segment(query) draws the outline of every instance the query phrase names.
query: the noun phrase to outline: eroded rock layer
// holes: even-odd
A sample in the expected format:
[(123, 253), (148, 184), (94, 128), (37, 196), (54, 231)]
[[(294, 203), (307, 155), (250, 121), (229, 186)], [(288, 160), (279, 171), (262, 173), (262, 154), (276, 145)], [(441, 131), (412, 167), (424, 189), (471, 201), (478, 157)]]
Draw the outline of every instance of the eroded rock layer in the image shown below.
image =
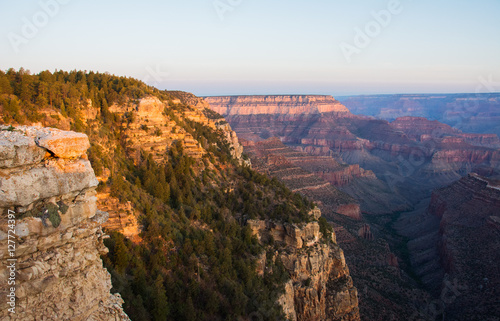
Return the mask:
[(272, 95), (266, 96), (236, 96), (214, 97), (205, 97), (205, 99), (213, 108), (213, 110), (224, 116), (233, 115), (247, 115), (270, 114), (285, 114), (289, 115), (310, 114), (330, 112), (349, 113), (348, 109), (332, 97), (324, 95), (286, 95), (276, 96)]
[[(266, 242), (271, 237), (283, 250), (277, 252), (273, 259), (280, 259), (290, 276), (290, 280), (285, 284), (285, 292), (279, 300), (287, 317), (291, 320), (297, 321), (316, 320), (336, 320), (349, 321), (360, 320), (358, 304), (357, 290), (353, 285), (345, 260), (343, 252), (335, 242), (335, 234), (333, 233), (328, 241), (324, 240), (317, 222), (312, 222), (301, 225), (259, 220), (248, 220), (248, 224), (253, 234), (262, 242)], [(265, 256), (260, 262), (261, 270), (265, 269)], [(317, 210), (315, 216), (319, 217), (322, 213)]]
[(123, 301), (119, 294), (110, 294), (111, 284), (110, 275), (103, 267), (100, 255), (108, 251), (103, 244), (104, 235), (100, 227), (107, 218), (107, 213), (96, 210), (95, 186), (99, 185), (85, 153), (89, 145), (87, 135), (39, 127), (25, 127), (9, 128), (3, 125), (0, 129), (0, 198), (0, 258), (2, 262), (0, 289), (3, 299), (13, 292), (15, 305), (1, 301), (0, 320), (130, 320), (121, 308)]
[[(272, 138), (264, 141), (255, 143), (249, 141), (243, 142), (246, 152), (250, 155), (252, 162), (254, 168), (259, 171), (278, 178), (285, 183), (285, 185), (294, 191), (306, 195), (315, 201), (321, 207), (324, 216), (328, 218), (334, 213), (342, 214), (358, 220), (361, 219), (361, 211), (358, 203), (350, 196), (334, 187), (326, 177), (336, 181), (350, 180), (350, 175), (342, 176), (341, 173), (348, 172), (351, 166), (340, 164), (330, 157), (323, 157), (323, 159), (318, 159), (307, 154), (293, 150), (284, 145), (278, 138)], [(366, 173), (360, 173), (361, 176)], [(315, 165), (320, 162), (319, 166)]]
[(241, 138), (253, 141), (260, 141), (276, 136), (288, 147), (319, 157), (329, 156), (335, 158), (338, 162), (359, 166), (359, 173), (372, 171), (376, 177), (355, 177), (359, 174), (352, 167), (350, 172), (352, 177), (345, 181), (346, 173), (325, 173), (323, 178), (340, 184), (336, 185), (355, 198), (361, 205), (362, 212), (378, 214), (408, 210), (422, 199), (428, 196), (433, 189), (448, 185), (471, 171), (484, 167), (496, 169), (500, 169), (500, 154), (498, 136), (482, 134), (466, 134), (445, 124), (416, 117), (403, 117), (392, 122), (354, 115), (337, 101), (330, 97), (328, 108), (320, 107), (315, 101), (296, 109), (297, 102), (302, 96), (265, 96), (264, 101), (272, 101), (275, 108), (263, 103), (263, 96), (237, 96), (233, 97), (208, 97), (211, 108), (224, 116)]

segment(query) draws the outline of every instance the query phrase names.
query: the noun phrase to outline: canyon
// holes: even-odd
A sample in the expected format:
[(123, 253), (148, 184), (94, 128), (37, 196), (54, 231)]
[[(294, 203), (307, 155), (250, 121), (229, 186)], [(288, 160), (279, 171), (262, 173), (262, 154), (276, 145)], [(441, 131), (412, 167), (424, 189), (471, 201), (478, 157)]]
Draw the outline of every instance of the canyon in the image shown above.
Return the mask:
[[(7, 241), (7, 209), (15, 210), (20, 244), (18, 261), (22, 268), (16, 294), (18, 318), (3, 314), (8, 320), (48, 319), (81, 320), (175, 319), (192, 318), (210, 320), (263, 316), (275, 319), (287, 315), (296, 320), (359, 320), (358, 293), (333, 230), (320, 231), (321, 212), (310, 202), (296, 195), (278, 182), (253, 171), (236, 134), (221, 116), (209, 110), (207, 102), (189, 93), (177, 92), (162, 92), (139, 83), (126, 94), (132, 80), (101, 74), (87, 74), (89, 86), (103, 89), (99, 95), (64, 101), (68, 111), (60, 107), (60, 102), (41, 107), (35, 117), (39, 124), (66, 129), (82, 128), (88, 135), (51, 128), (19, 126), (15, 121), (2, 127), (0, 142), (2, 201), (1, 207), (5, 209), (2, 219), (2, 250)], [(17, 119), (28, 124), (30, 101), (22, 101), (26, 108)], [(350, 200), (342, 210), (360, 215), (360, 207)], [(75, 86), (60, 72), (51, 79), (67, 86)], [(265, 238), (267, 227), (272, 225), (273, 239)], [(20, 98), (12, 96), (1, 96), (9, 102)], [(264, 229), (252, 230), (254, 225), (264, 224)], [(137, 99), (137, 87), (144, 93)], [(354, 166), (352, 172), (365, 173)], [(2, 283), (3, 295), (8, 287)], [(41, 80), (39, 75), (26, 75)], [(331, 179), (344, 180), (341, 175)]]
[[(27, 76), (71, 86), (89, 85), (79, 98), (73, 97), (52, 103), (31, 114), (32, 100), (1, 94), (0, 109), (15, 126), (3, 125), (0, 140), (0, 161), (3, 216), (0, 241), (6, 244), (8, 210), (15, 211), (18, 220), (20, 277), (17, 302), (20, 313), (33, 320), (33, 313), (48, 318), (87, 320), (129, 319), (158, 319), (189, 319), (212, 320), (258, 318), (302, 320), (404, 320), (435, 319), (445, 315), (457, 319), (491, 319), (497, 312), (494, 307), (498, 284), (497, 252), (500, 221), (498, 217), (499, 137), (492, 133), (465, 133), (458, 128), (421, 117), (400, 115), (389, 121), (353, 114), (344, 105), (329, 95), (242, 96), (201, 98), (179, 91), (160, 91), (137, 81), (108, 75), (58, 72), (52, 76), (26, 75), (10, 80), (11, 85)], [(23, 119), (66, 130), (79, 128), (88, 135), (16, 124)], [(24, 107), (18, 116), (9, 105), (17, 99)]]
[[(445, 249), (457, 247), (448, 235), (457, 235), (455, 224), (446, 225), (447, 220), (467, 220), (468, 212), (461, 210), (457, 213), (451, 210), (445, 220), (432, 209), (443, 205), (435, 205), (442, 190), (453, 190), (463, 176), (476, 179), (474, 172), (494, 178), (500, 173), (500, 146), (497, 134), (465, 133), (448, 125), (421, 117), (403, 116), (389, 121), (353, 114), (339, 106), (339, 102), (329, 96), (327, 100), (331, 107), (321, 106), (322, 113), (315, 105), (317, 100), (324, 102), (326, 98), (309, 99), (315, 96), (293, 96), (280, 100), (283, 96), (241, 96), (236, 97), (205, 97), (212, 109), (221, 113), (242, 139), (245, 150), (258, 170), (274, 176), (317, 202), (336, 231), (337, 241), (343, 249), (359, 296), (360, 315), (371, 320), (400, 319), (434, 319), (443, 313), (458, 317), (466, 308), (461, 309), (455, 294), (451, 303), (439, 297), (453, 291), (466, 295), (461, 282), (471, 268), (470, 260), (453, 257)], [(331, 195), (322, 190), (330, 188), (349, 196), (341, 199), (360, 205), (362, 215), (341, 212), (337, 204), (324, 206)], [(494, 207), (498, 212), (498, 204), (478, 192), (474, 206), (479, 209)], [(494, 232), (498, 219), (488, 211), (482, 223)], [(476, 258), (476, 272), (490, 274), (487, 263)], [(459, 260), (463, 275), (458, 276), (450, 269), (450, 261)], [(429, 302), (440, 303), (444, 310), (434, 315), (429, 309)], [(453, 192), (447, 193), (446, 203), (462, 201), (458, 190), (456, 200)], [(464, 248), (475, 249), (473, 238), (466, 237), (467, 241), (459, 243)], [(498, 246), (491, 240), (484, 250), (484, 256)], [(471, 307), (466, 319), (480, 320), (482, 314), (473, 315)], [(382, 304), (388, 307), (383, 311), (377, 310)], [(398, 296), (389, 302), (384, 298)], [(477, 297), (467, 304), (472, 307)], [(308, 110), (302, 107), (308, 103)]]
[[(379, 214), (405, 210), (409, 209), (428, 195), (432, 190), (449, 184), (475, 169), (484, 167), (500, 170), (500, 153), (498, 136), (489, 134), (467, 134), (443, 124), (416, 117), (406, 117), (390, 122), (352, 114), (333, 97), (317, 96), (238, 96), (234, 97), (206, 97), (211, 109), (222, 114), (239, 136), (247, 141), (261, 141), (275, 136), (289, 147), (316, 157), (331, 157), (340, 164), (359, 166), (365, 172), (373, 172), (375, 176), (365, 177), (349, 177), (350, 183), (344, 184), (331, 180), (332, 183), (352, 196), (361, 204), (361, 210), (366, 213)], [(315, 165), (320, 172), (322, 165)], [(316, 106), (319, 100), (321, 107)], [(362, 184), (356, 182), (361, 179)]]
[(500, 281), (500, 270), (497, 263), (499, 259), (500, 237), (499, 213), (500, 205), (500, 190), (498, 176), (494, 179), (471, 173), (449, 186), (435, 190), (426, 205), (414, 211), (403, 214), (395, 225), (399, 232), (409, 238), (409, 248), (412, 264), (423, 282), (442, 299), (435, 315), (424, 309), (417, 313), (419, 317), (428, 319), (441, 314), (452, 320), (495, 320), (500, 314), (498, 302)]
[[(305, 153), (296, 151), (286, 147), (278, 138), (270, 139), (256, 143), (248, 141), (242, 142), (246, 152), (250, 155), (254, 168), (259, 171), (278, 178), (291, 188), (293, 192), (298, 192), (315, 200), (320, 207), (324, 216), (328, 218), (335, 213), (339, 213), (350, 217), (357, 220), (361, 219), (361, 212), (359, 204), (350, 196), (334, 187), (328, 180), (320, 176), (326, 176), (330, 179), (340, 184), (347, 181), (353, 176), (350, 172), (352, 166), (345, 166), (345, 170), (339, 170), (340, 165), (331, 158), (324, 160), (312, 157)], [(323, 165), (321, 175), (308, 171), (304, 168), (304, 164), (310, 164), (316, 161)], [(366, 173), (359, 173), (359, 167), (353, 167), (354, 171), (358, 170), (357, 174), (361, 176)], [(371, 172), (365, 175), (373, 175)]]
[[(86, 150), (90, 146), (87, 135), (38, 127), (15, 127), (0, 126), (0, 207), (2, 212), (0, 228), (0, 257), (3, 263), (8, 259), (16, 265), (14, 284), (6, 281), (12, 279), (12, 269), (2, 266), (0, 286), (3, 298), (13, 286), (15, 295), (15, 313), (10, 313), (4, 300), (0, 314), (1, 320), (130, 320), (121, 307), (123, 302), (119, 294), (111, 294), (111, 275), (104, 269), (100, 256), (108, 252), (102, 241), (106, 236), (102, 230), (102, 224), (106, 221), (108, 213), (97, 210), (95, 192), (98, 182), (86, 156)], [(11, 249), (11, 230), (15, 231), (15, 246)], [(15, 213), (16, 220), (8, 219), (8, 213)]]
[[(353, 285), (342, 250), (335, 242), (335, 232), (330, 233), (333, 240), (324, 243), (317, 222), (309, 223), (305, 226), (289, 225), (278, 221), (248, 220), (247, 224), (259, 240), (265, 239), (269, 233), (273, 235), (273, 241), (282, 247), (276, 252), (291, 277), (285, 285), (285, 293), (281, 295), (279, 301), (286, 315), (293, 320), (334, 320), (351, 321), (359, 320), (359, 313), (357, 297), (357, 290)], [(240, 163), (250, 164), (249, 160), (244, 160), (242, 156), (245, 141), (240, 142), (236, 134), (222, 118), (213, 115), (209, 118), (204, 111), (209, 105), (203, 100), (188, 93), (177, 92), (176, 96), (186, 103), (189, 108), (183, 111), (173, 110), (171, 115), (165, 113), (168, 104), (152, 97), (140, 100), (136, 107), (113, 105), (110, 110), (120, 116), (133, 111), (135, 116), (124, 131), (131, 142), (131, 150), (150, 151), (157, 162), (162, 153), (176, 141), (182, 140), (187, 154), (200, 161), (206, 153), (207, 146), (185, 131), (179, 119), (188, 119), (202, 124), (219, 131), (220, 135), (230, 144), (233, 155)], [(111, 231), (120, 232), (134, 242), (141, 242), (137, 220), (139, 216), (129, 204), (122, 204), (117, 199), (101, 192), (97, 194), (99, 206), (109, 212), (110, 218), (104, 227)], [(326, 199), (340, 204), (335, 210), (355, 217), (360, 215), (360, 207), (348, 195), (331, 187), (327, 190), (332, 193)], [(261, 266), (260, 271), (266, 270), (265, 254), (256, 266)], [(316, 221), (322, 214), (318, 208), (311, 214)], [(259, 166), (252, 160), (252, 167)], [(136, 154), (132, 152), (130, 156), (137, 158)], [(299, 191), (300, 187), (291, 191)], [(355, 166), (354, 171), (360, 171)], [(146, 123), (149, 130), (145, 130)]]

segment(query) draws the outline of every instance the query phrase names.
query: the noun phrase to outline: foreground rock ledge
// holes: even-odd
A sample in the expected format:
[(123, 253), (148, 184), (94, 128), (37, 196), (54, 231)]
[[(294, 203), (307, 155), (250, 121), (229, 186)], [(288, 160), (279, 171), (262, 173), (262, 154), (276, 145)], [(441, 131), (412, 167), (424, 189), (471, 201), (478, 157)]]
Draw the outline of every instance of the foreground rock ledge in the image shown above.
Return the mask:
[[(100, 255), (108, 251), (103, 244), (103, 233), (100, 225), (107, 219), (107, 213), (98, 211), (96, 207), (95, 187), (98, 183), (85, 153), (90, 145), (87, 136), (83, 134), (48, 128), (20, 126), (16, 128), (0, 126), (0, 259), (2, 263), (0, 271), (0, 297), (7, 298), (11, 291), (11, 287), (15, 287), (15, 314), (11, 313), (5, 299), (0, 302), (0, 320), (130, 320), (121, 307), (123, 302), (119, 294), (110, 294), (111, 282), (109, 273), (103, 267)], [(15, 213), (15, 251), (9, 251), (9, 227), (8, 212)], [(7, 259), (15, 259), (15, 285), (9, 283), (10, 271), (6, 266)]]

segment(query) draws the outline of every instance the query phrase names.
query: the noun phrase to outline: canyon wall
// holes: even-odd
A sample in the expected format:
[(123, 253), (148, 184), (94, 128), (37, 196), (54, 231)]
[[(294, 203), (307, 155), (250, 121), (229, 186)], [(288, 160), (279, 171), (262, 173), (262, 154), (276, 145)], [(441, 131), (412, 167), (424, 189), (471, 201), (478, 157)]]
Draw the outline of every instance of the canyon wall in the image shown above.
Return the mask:
[[(435, 190), (431, 198), (415, 211), (403, 214), (397, 225), (403, 235), (409, 239), (408, 248), (412, 263), (418, 276), (436, 298), (439, 313), (443, 313), (451, 320), (495, 320), (500, 314), (498, 303), (500, 284), (500, 269), (497, 263), (500, 259), (500, 187), (500, 181), (471, 173), (449, 186)], [(417, 316), (427, 319), (438, 316), (428, 309), (422, 308)], [(420, 302), (421, 306), (425, 308), (425, 302)]]
[(439, 219), (439, 232), (440, 240), (437, 245), (441, 257), (441, 261), (449, 281), (458, 280), (460, 295), (455, 295), (454, 300), (447, 305), (447, 312), (451, 319), (458, 320), (492, 320), (500, 315), (500, 307), (497, 302), (500, 295), (500, 266), (496, 263), (500, 261), (500, 204), (500, 181), (486, 178), (473, 173), (463, 178), (458, 182), (434, 192), (428, 211)]
[[(317, 157), (332, 157), (340, 164), (358, 166), (359, 170), (353, 167), (346, 172), (346, 168), (339, 168), (339, 172), (331, 171), (321, 173), (322, 164), (314, 163), (315, 169), (309, 171), (315, 172), (356, 199), (360, 203), (362, 212), (377, 214), (408, 210), (422, 199), (429, 196), (432, 190), (449, 184), (475, 169), (482, 168), (490, 168), (500, 171), (500, 157), (498, 136), (487, 134), (466, 134), (445, 124), (416, 117), (406, 117), (390, 122), (352, 114), (344, 107), (340, 108), (336, 100), (322, 113), (313, 101), (295, 113), (290, 112), (301, 97), (266, 96), (266, 100), (271, 101), (280, 108), (271, 109), (261, 105), (262, 96), (238, 96), (234, 97), (210, 97), (209, 102), (212, 109), (221, 112), (241, 138), (256, 142), (277, 136), (286, 146)], [(371, 172), (375, 175), (366, 175)]]
[(205, 97), (205, 100), (209, 103), (213, 110), (223, 116), (242, 115), (277, 114), (295, 115), (302, 114), (309, 114), (333, 112), (342, 113), (349, 113), (349, 110), (331, 96), (321, 95), (284, 95), (278, 96), (270, 95), (268, 96), (236, 96), (214, 97)]
[[(272, 176), (276, 177), (293, 191), (298, 192), (310, 198), (316, 202), (321, 209), (325, 217), (329, 218), (335, 213), (342, 214), (357, 220), (361, 220), (361, 212), (359, 204), (351, 197), (347, 194), (339, 190), (332, 185), (331, 180), (323, 178), (323, 175), (338, 182), (343, 178), (348, 181), (349, 174), (346, 178), (341, 174), (349, 170), (350, 166), (343, 166), (334, 161), (332, 158), (324, 159), (319, 159), (302, 152), (293, 150), (284, 145), (278, 138), (271, 138), (264, 141), (258, 142), (244, 141), (245, 150), (250, 156), (254, 169)], [(318, 167), (313, 165), (317, 162), (321, 163), (321, 172)], [(319, 171), (316, 174), (313, 170)]]
[(110, 274), (103, 267), (100, 255), (108, 252), (103, 243), (104, 234), (100, 226), (107, 220), (107, 214), (96, 209), (95, 187), (99, 184), (85, 153), (90, 146), (87, 135), (53, 129), (21, 126), (17, 128), (2, 126), (0, 130), (0, 205), (1, 211), (0, 234), (0, 259), (2, 263), (0, 289), (2, 298), (16, 298), (9, 301), (14, 303), (6, 307), (6, 301), (1, 302), (0, 320), (130, 320), (121, 308), (123, 301), (119, 294), (110, 294), (111, 284)]
[[(337, 320), (348, 321), (360, 320), (358, 305), (357, 290), (353, 285), (345, 260), (343, 252), (335, 242), (335, 234), (333, 233), (329, 236), (329, 240), (325, 240), (320, 232), (319, 224), (315, 222), (300, 225), (269, 221), (257, 220), (250, 220), (246, 223), (260, 242), (267, 243), (271, 236), (275, 243), (283, 248), (273, 256), (273, 260), (280, 259), (291, 278), (285, 285), (285, 292), (280, 299), (285, 313), (289, 319), (295, 321), (318, 320)], [(259, 264), (262, 272), (266, 267), (266, 261), (264, 257)], [(315, 210), (315, 218), (321, 217), (321, 211)]]
[(486, 134), (495, 134), (500, 136), (500, 117), (499, 113), (500, 101), (500, 93), (476, 93), (474, 94), (408, 94), (386, 95), (372, 95), (337, 97), (341, 102), (355, 114), (361, 114), (391, 121), (399, 117), (408, 116), (414, 116), (423, 117), (444, 123), (466, 132)]
[(391, 127), (402, 131), (411, 139), (417, 141), (431, 141), (435, 139), (442, 139), (444, 144), (469, 144), (474, 146), (478, 146), (496, 148), (500, 148), (500, 140), (496, 134), (478, 134), (464, 133), (461, 131), (448, 125), (435, 120), (433, 121), (420, 117), (405, 116), (398, 118), (391, 123)]
[[(204, 110), (208, 105), (202, 99), (194, 98), (189, 95), (188, 100), (193, 104), (186, 106), (170, 102), (162, 101), (155, 97), (147, 97), (139, 100), (138, 104), (115, 104), (108, 109), (118, 116), (127, 118), (127, 125), (124, 132), (130, 143), (130, 149), (136, 151), (142, 150), (152, 154), (155, 161), (161, 161), (166, 150), (176, 141), (182, 141), (185, 152), (190, 156), (199, 159), (206, 154), (206, 146), (197, 141), (193, 135), (184, 128), (183, 121), (193, 121), (218, 131), (221, 136), (231, 145), (233, 157), (243, 162), (241, 156), (243, 149), (239, 143), (238, 138), (229, 125), (221, 118), (210, 118), (205, 115)], [(95, 120), (100, 114), (96, 114), (86, 120)]]

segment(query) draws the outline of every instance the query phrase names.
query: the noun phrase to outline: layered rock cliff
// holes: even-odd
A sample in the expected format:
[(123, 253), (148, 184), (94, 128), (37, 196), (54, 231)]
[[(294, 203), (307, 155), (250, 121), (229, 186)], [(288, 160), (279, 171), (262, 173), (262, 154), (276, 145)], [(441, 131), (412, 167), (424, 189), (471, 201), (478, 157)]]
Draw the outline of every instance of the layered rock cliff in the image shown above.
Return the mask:
[[(257, 143), (248, 141), (242, 142), (245, 147), (245, 151), (249, 154), (255, 169), (259, 171), (278, 178), (282, 181), (291, 189), (307, 196), (314, 200), (321, 208), (325, 217), (330, 217), (335, 213), (342, 214), (358, 220), (361, 219), (361, 212), (359, 204), (350, 196), (334, 187), (329, 179), (336, 179), (342, 177), (341, 173), (348, 171), (351, 166), (342, 166), (333, 159), (320, 159), (312, 157), (305, 153), (296, 151), (286, 147), (278, 138), (273, 138)], [(346, 180), (353, 176), (343, 177)], [(314, 166), (317, 162), (321, 166)]]
[[(301, 225), (259, 220), (248, 220), (248, 224), (253, 234), (257, 236), (260, 242), (267, 243), (271, 237), (282, 249), (274, 255), (273, 260), (280, 260), (290, 276), (290, 280), (285, 284), (285, 292), (279, 300), (287, 317), (292, 321), (311, 320), (360, 320), (358, 305), (357, 290), (353, 285), (344, 257), (343, 252), (335, 242), (335, 233), (324, 237), (320, 232), (320, 227), (316, 221)], [(263, 271), (266, 267), (266, 261), (264, 257), (259, 265)], [(320, 216), (322, 212), (316, 211), (316, 219)]]
[[(1, 211), (0, 236), (0, 257), (2, 264), (0, 287), (3, 299), (9, 294), (14, 305), (6, 306), (4, 300), (0, 314), (1, 320), (129, 320), (121, 306), (123, 302), (119, 294), (110, 294), (111, 284), (110, 274), (103, 267), (100, 255), (108, 252), (103, 243), (104, 235), (100, 227), (107, 218), (107, 214), (96, 209), (95, 187), (98, 183), (85, 153), (90, 144), (86, 135), (46, 128), (21, 126), (17, 128), (2, 126), (0, 130), (0, 207)], [(15, 314), (7, 309), (14, 308)]]
[(422, 117), (405, 116), (398, 118), (391, 123), (391, 126), (396, 129), (403, 131), (409, 138), (418, 141), (424, 141), (439, 140), (446, 144), (468, 144), (476, 146), (499, 148), (500, 146), (500, 140), (496, 134), (477, 134), (465, 133), (446, 124), (441, 123), (438, 121), (432, 121)]
[(271, 95), (267, 96), (236, 96), (214, 97), (205, 97), (205, 100), (209, 103), (213, 110), (225, 117), (233, 115), (249, 115), (272, 114), (278, 114), (291, 115), (325, 113), (331, 112), (344, 113), (349, 113), (348, 109), (332, 97), (324, 95), (290, 95), (274, 96)]
[(262, 96), (250, 97), (236, 97), (211, 97), (209, 101), (211, 108), (222, 113), (241, 138), (253, 141), (259, 141), (272, 137), (278, 137), (287, 146), (314, 156), (333, 156), (338, 162), (359, 166), (361, 172), (373, 171), (377, 178), (355, 178), (356, 171), (351, 171), (355, 179), (348, 179), (346, 185), (344, 179), (336, 179), (343, 174), (325, 173), (323, 177), (343, 189), (359, 202), (363, 211), (378, 214), (406, 210), (428, 196), (432, 190), (449, 184), (475, 169), (485, 167), (500, 169), (498, 141), (495, 135), (482, 135), (466, 134), (441, 123), (428, 121), (422, 118), (408, 117), (389, 122), (352, 114), (336, 103), (337, 107), (321, 111), (313, 104), (304, 105), (300, 112), (289, 112), (302, 96), (295, 96), (295, 100), (285, 96), (265, 96), (280, 108), (261, 107)]

